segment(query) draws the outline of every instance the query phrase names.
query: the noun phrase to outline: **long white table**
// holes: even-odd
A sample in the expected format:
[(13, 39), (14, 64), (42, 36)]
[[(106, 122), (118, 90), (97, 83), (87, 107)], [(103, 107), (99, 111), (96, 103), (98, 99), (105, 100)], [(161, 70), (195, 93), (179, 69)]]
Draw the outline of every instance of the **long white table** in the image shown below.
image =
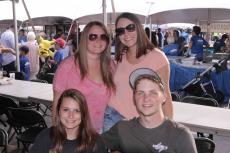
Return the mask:
[(28, 101), (28, 97), (37, 97), (38, 99), (40, 98), (42, 104), (42, 100), (48, 99), (50, 103), (52, 101), (53, 97), (53, 95), (52, 84), (48, 84), (36, 82), (27, 81), (15, 80), (11, 80), (11, 83), (9, 84), (4, 85), (0, 85), (0, 94), (3, 95), (9, 96), (21, 101), (26, 102)]
[[(189, 127), (192, 131), (197, 132), (201, 132), (213, 134), (216, 145), (216, 149), (215, 153), (230, 153), (230, 109), (219, 108), (199, 105), (183, 103), (179, 102), (173, 102), (174, 112), (174, 117), (175, 121), (179, 122)], [(35, 102), (42, 103), (46, 105), (50, 105), (52, 103), (53, 97), (52, 84), (47, 84), (34, 82), (14, 80), (12, 84), (4, 85), (0, 85), (0, 94), (10, 96), (22, 100), (27, 101), (31, 98)]]
[(190, 104), (179, 102), (173, 102), (174, 110), (174, 117), (176, 121), (181, 123), (185, 125), (191, 129), (191, 131), (198, 132), (202, 132), (206, 133), (213, 134), (213, 138), (216, 145), (215, 153), (230, 153), (230, 109), (218, 108), (214, 107), (191, 104)]

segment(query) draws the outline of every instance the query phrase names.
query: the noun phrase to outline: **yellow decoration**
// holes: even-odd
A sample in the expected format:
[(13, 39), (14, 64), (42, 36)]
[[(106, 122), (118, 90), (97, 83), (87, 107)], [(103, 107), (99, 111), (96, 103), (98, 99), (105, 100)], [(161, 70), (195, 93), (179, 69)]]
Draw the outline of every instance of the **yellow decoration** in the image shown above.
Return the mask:
[(41, 37), (39, 39), (39, 55), (42, 57), (52, 57), (53, 59), (54, 53), (50, 50), (51, 46), (56, 42), (54, 41), (52, 41), (46, 40)]

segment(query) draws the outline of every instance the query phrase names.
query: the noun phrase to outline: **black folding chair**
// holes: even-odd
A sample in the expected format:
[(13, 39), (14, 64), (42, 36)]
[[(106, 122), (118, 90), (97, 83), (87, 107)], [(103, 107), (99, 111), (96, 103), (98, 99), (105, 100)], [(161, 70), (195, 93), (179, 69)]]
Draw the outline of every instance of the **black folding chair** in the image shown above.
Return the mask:
[[(182, 102), (194, 104), (203, 105), (207, 106), (218, 107), (219, 105), (217, 101), (213, 98), (198, 97), (196, 96), (186, 96), (182, 98), (181, 101)], [(198, 132), (197, 131), (197, 136), (200, 137), (204, 137), (204, 133)], [(208, 137), (209, 138), (213, 140), (213, 135), (211, 134), (209, 134)]]
[[(37, 103), (33, 102), (32, 98), (29, 98), (30, 103), (36, 104), (37, 106), (37, 111), (41, 111), (43, 114), (43, 116), (49, 116), (47, 113), (48, 110), (52, 111), (51, 110), (51, 105), (48, 106), (44, 105), (45, 108), (42, 108), (41, 103)], [(39, 79), (31, 79), (33, 80), (29, 80), (33, 82), (46, 83), (48, 84), (49, 83), (45, 80)]]
[(192, 96), (186, 96), (181, 99), (182, 102), (195, 104), (209, 106), (218, 107), (219, 105), (217, 101), (213, 98), (202, 97)]
[[(6, 96), (0, 95), (0, 115), (4, 115), (4, 119), (0, 118), (0, 123), (2, 123), (6, 128), (8, 125), (8, 115), (9, 117), (8, 111), (8, 107), (17, 108), (18, 108), (18, 105), (16, 100), (12, 98)], [(9, 129), (7, 131), (8, 135), (12, 134), (11, 133), (12, 128), (9, 124)], [(11, 139), (14, 135), (14, 132), (11, 137), (10, 135), (9, 142)]]
[[(20, 142), (23, 144), (22, 152), (28, 152), (28, 147), (29, 149), (30, 144), (34, 143), (34, 141), (37, 135), (45, 128), (47, 128), (47, 126), (43, 117), (40, 112), (33, 110), (29, 109), (17, 108), (8, 108), (9, 116), (9, 123), (14, 129), (17, 135), (16, 137), (19, 143)], [(18, 142), (18, 147), (20, 147), (20, 146)]]
[(8, 138), (8, 136), (7, 132), (3, 129), (0, 128), (0, 147), (4, 148), (2, 149), (2, 153), (7, 153)]
[(196, 148), (197, 146), (197, 152), (200, 153), (214, 153), (215, 149), (215, 144), (211, 139), (203, 137), (197, 137), (199, 138), (195, 138)]

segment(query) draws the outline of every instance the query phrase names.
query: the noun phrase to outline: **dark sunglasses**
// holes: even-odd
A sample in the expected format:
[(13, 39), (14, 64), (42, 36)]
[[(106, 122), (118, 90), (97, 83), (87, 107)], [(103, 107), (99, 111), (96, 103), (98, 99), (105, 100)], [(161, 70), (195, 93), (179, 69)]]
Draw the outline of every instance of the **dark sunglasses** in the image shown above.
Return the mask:
[(117, 33), (115, 34), (119, 36), (125, 34), (125, 30), (129, 31), (127, 32), (131, 32), (135, 31), (135, 27), (136, 29), (135, 24), (130, 24), (125, 27), (123, 28), (118, 28), (114, 31)]
[(90, 41), (94, 41), (100, 38), (100, 40), (104, 41), (108, 41), (108, 38), (106, 34), (96, 35), (98, 34), (89, 34), (88, 38)]

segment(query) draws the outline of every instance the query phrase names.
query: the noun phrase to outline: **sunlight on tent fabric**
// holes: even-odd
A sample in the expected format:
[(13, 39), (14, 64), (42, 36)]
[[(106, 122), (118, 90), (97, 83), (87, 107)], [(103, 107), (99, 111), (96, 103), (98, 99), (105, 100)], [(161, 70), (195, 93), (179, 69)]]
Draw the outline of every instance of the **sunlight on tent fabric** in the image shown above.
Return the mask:
[[(25, 2), (28, 8), (31, 18), (37, 17), (48, 16), (59, 16), (68, 17), (72, 19), (75, 19), (82, 16), (87, 15), (93, 14), (102, 13), (102, 0), (65, 0), (64, 3), (56, 0), (25, 0)], [(118, 12), (123, 12), (127, 11), (144, 15), (148, 14), (147, 13), (148, 4), (146, 2), (152, 0), (114, 0), (115, 10)], [(0, 1), (0, 7), (1, 13), (0, 20), (5, 19), (12, 19), (12, 5), (10, 1)], [(16, 4), (16, 9), (17, 19), (20, 20), (26, 20), (27, 16), (23, 7), (21, 0), (18, 1), (20, 2)], [(107, 0), (106, 3), (107, 12), (112, 12), (111, 0)]]

